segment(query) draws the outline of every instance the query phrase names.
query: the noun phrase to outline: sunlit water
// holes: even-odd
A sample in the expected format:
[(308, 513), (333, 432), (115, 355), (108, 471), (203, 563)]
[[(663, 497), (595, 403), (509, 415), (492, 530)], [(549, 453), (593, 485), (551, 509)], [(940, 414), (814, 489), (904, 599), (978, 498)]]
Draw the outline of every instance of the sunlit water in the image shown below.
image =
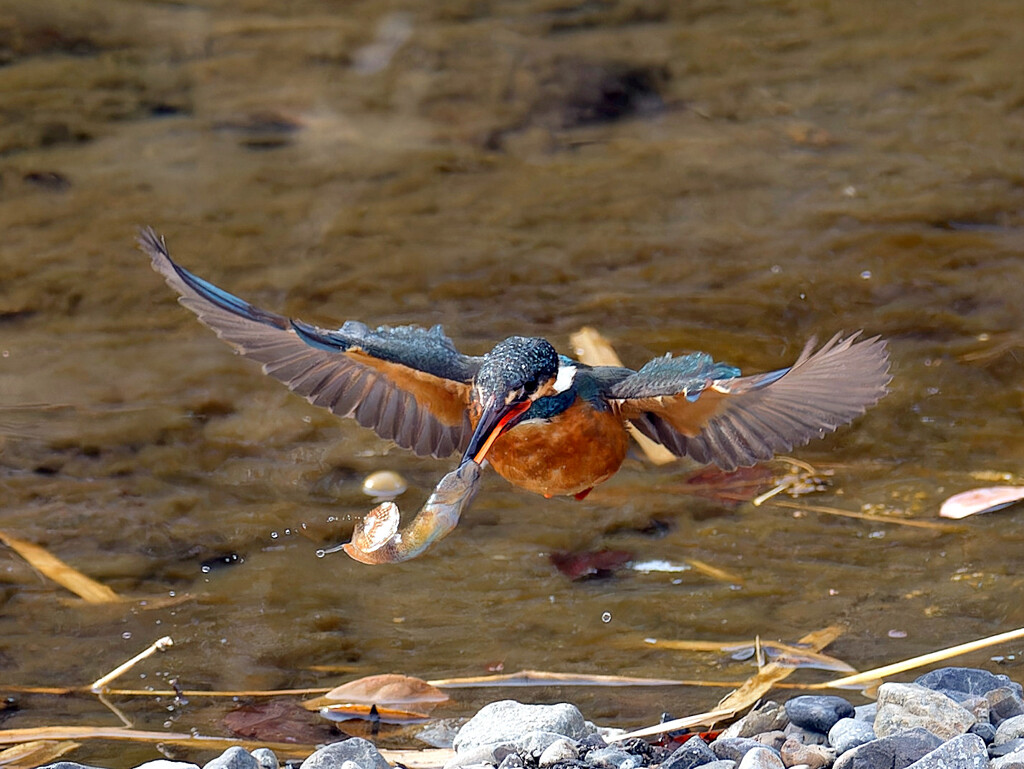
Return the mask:
[[(417, 459), (308, 405), (235, 356), (180, 306), (131, 243), (138, 225), (155, 225), (182, 264), (257, 304), (319, 323), (441, 323), (464, 352), (479, 354), (510, 333), (547, 336), (565, 353), (570, 332), (596, 325), (631, 366), (668, 351), (706, 350), (750, 373), (790, 364), (808, 337), (861, 328), (892, 340), (893, 393), (856, 424), (796, 454), (830, 476), (831, 486), (805, 503), (932, 521), (943, 498), (972, 486), (1019, 481), (1024, 457), (1024, 82), (1020, 77), (1024, 11), (1015, 0), (916, 4), (676, 3), (379, 5), (87, 3), (2, 3), (0, 90), (0, 528), (51, 551), (133, 601), (125, 606), (88, 607), (38, 575), (10, 550), (0, 554), (3, 681), (20, 685), (85, 685), (163, 634), (176, 644), (125, 677), (123, 685), (245, 690), (334, 684), (363, 673), (402, 672), (429, 678), (523, 669), (738, 681), (753, 663), (650, 648), (643, 639), (792, 639), (837, 621), (850, 629), (829, 651), (860, 669), (1024, 625), (1019, 568), (1024, 516), (1020, 507), (966, 521), (954, 534), (703, 498), (684, 493), (689, 464), (656, 468), (638, 457), (582, 503), (518, 493), (491, 473), (458, 530), (420, 560), (373, 568), (316, 551), (344, 540), (374, 502), (359, 489), (370, 471), (394, 469), (411, 483), (398, 503), (411, 514), (453, 462)], [(629, 726), (711, 707), (725, 689), (569, 690), (514, 690), (533, 702), (572, 698), (593, 721)], [(702, 561), (740, 577), (741, 586), (693, 571), (618, 571), (612, 579), (572, 582), (549, 563), (554, 550), (631, 550), (637, 560)], [(118, 701), (138, 726), (221, 734), (228, 703)], [(4, 726), (118, 723), (95, 699), (22, 695)], [(1019, 676), (1019, 645), (978, 653), (962, 661)], [(444, 714), (463, 715), (504, 692), (461, 691)], [(101, 745), (75, 754), (79, 761), (111, 753)], [(150, 607), (172, 593), (188, 600)]]

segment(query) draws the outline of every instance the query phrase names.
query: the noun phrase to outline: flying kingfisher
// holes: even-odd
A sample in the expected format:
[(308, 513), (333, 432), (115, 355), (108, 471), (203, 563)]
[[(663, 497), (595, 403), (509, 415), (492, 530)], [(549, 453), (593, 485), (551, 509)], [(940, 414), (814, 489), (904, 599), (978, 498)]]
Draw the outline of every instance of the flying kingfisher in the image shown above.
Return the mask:
[(637, 370), (614, 366), (591, 367), (560, 354), (543, 338), (512, 336), (481, 357), (462, 355), (438, 325), (430, 329), (413, 326), (371, 328), (353, 320), (332, 331), (254, 307), (172, 262), (163, 239), (149, 228), (140, 233), (139, 245), (151, 257), (154, 268), (180, 296), (179, 301), (222, 339), (308, 401), (374, 430), (378, 435), (420, 455), (443, 457), (460, 451), (463, 463), (488, 461), (499, 474), (518, 487), (547, 496), (574, 495), (579, 499), (619, 470), (628, 450), (627, 422), (672, 452), (729, 471), (756, 463), (831, 432), (860, 415), (884, 395), (891, 378), (885, 341), (838, 334), (816, 351), (812, 339), (792, 366), (750, 377), (702, 352), (656, 358)]

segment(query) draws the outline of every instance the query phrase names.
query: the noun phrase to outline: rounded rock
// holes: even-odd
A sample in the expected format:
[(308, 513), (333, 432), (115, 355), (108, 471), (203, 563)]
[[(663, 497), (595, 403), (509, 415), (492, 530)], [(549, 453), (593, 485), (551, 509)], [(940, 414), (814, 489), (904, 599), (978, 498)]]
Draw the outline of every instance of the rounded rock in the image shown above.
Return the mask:
[(780, 752), (782, 760), (787, 767), (792, 767), (798, 765), (805, 765), (813, 769), (824, 769), (832, 766), (836, 758), (835, 751), (822, 745), (805, 745), (794, 739), (789, 739), (782, 747)]
[(785, 769), (785, 764), (778, 754), (774, 751), (765, 747), (759, 747), (749, 751), (744, 755), (737, 768), (738, 769)]
[(389, 765), (373, 744), (365, 739), (354, 737), (340, 742), (333, 743), (314, 752), (302, 762), (300, 769), (341, 769), (346, 762), (353, 762), (361, 769), (390, 769)]
[(251, 752), (251, 754), (261, 769), (279, 769), (279, 762), (275, 753), (271, 750), (267, 748), (257, 748)]
[(875, 733), (871, 723), (853, 718), (844, 718), (837, 722), (828, 733), (828, 741), (839, 756), (851, 749), (876, 739)]
[(718, 757), (704, 741), (698, 737), (693, 737), (686, 741), (669, 756), (661, 765), (661, 769), (694, 769), (716, 760)]
[(551, 732), (559, 736), (577, 740), (581, 739), (589, 733), (582, 715), (574, 705), (563, 703), (552, 705), (527, 705), (511, 700), (503, 700), (486, 705), (461, 728), (453, 741), (453, 748), (459, 753), (477, 746), (493, 743), (515, 742), (529, 733), (538, 731)]
[(966, 733), (976, 721), (975, 716), (945, 694), (916, 684), (885, 683), (880, 686), (878, 692), (878, 711), (874, 725), (875, 733), (880, 737), (887, 737), (917, 727), (923, 728), (944, 740)]
[(852, 717), (855, 712), (853, 705), (842, 697), (829, 695), (823, 696), (805, 695), (792, 698), (785, 703), (785, 709), (790, 722), (804, 729), (826, 735), (838, 720), (844, 718)]
[(726, 759), (739, 762), (746, 753), (755, 748), (765, 747), (765, 745), (756, 739), (747, 737), (738, 737), (734, 738), (720, 737), (710, 744), (710, 746), (715, 755), (720, 759)]
[(234, 746), (224, 751), (221, 755), (204, 765), (203, 769), (260, 769), (256, 760), (250, 753), (240, 746)]
[(539, 765), (541, 768), (568, 761), (574, 761), (579, 758), (579, 752), (577, 747), (572, 740), (564, 738), (560, 738), (549, 745), (541, 754), (538, 760)]

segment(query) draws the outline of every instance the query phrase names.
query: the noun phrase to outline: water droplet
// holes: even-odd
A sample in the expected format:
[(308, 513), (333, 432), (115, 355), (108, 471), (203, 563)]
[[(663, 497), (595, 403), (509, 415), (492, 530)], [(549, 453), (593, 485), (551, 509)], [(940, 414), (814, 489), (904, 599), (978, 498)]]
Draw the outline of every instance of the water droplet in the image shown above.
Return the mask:
[(888, 630), (888, 637), (896, 639), (897, 638), (906, 638), (908, 634), (906, 630), (893, 629)]
[(271, 539), (277, 539), (279, 535), (278, 536), (278, 532), (274, 531), (273, 530), (270, 534)]
[(606, 611), (606, 612), (602, 613), (601, 618), (602, 622), (606, 624), (610, 622), (612, 618), (612, 613)]
[(121, 636), (124, 640), (128, 640), (132, 638), (132, 634), (130, 631), (126, 631), (121, 634)]
[(860, 277), (865, 280), (868, 280), (872, 278), (872, 272), (869, 270), (865, 270), (860, 273)]
[(317, 558), (322, 558), (326, 556), (326, 553), (324, 549), (318, 549), (315, 554)]
[(781, 266), (776, 264), (771, 266), (770, 271), (773, 274), (779, 274), (783, 271)]

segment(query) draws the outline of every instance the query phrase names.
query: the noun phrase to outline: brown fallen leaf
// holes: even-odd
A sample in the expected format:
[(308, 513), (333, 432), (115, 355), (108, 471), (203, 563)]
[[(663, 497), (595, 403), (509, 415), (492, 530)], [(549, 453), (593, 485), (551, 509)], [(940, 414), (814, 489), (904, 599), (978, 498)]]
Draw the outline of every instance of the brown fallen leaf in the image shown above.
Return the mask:
[(310, 710), (318, 710), (323, 707), (342, 704), (367, 705), (409, 705), (414, 704), (422, 708), (429, 709), (439, 703), (446, 702), (449, 697), (437, 688), (418, 678), (395, 674), (383, 674), (361, 678), (347, 683), (333, 689), (321, 697), (303, 702), (303, 707)]
[(953, 519), (961, 519), (972, 515), (993, 512), (1004, 508), (1024, 500), (1024, 486), (995, 486), (975, 489), (955, 495), (944, 501), (940, 509), (940, 516)]
[(337, 739), (337, 733), (328, 725), (314, 721), (315, 717), (308, 713), (296, 703), (282, 700), (276, 700), (245, 705), (227, 713), (223, 718), (224, 726), (234, 734), (242, 737), (259, 741), (309, 744), (326, 743)]
[(86, 576), (61, 560), (39, 545), (17, 538), (0, 530), (0, 541), (15, 551), (32, 566), (44, 575), (77, 595), (87, 602), (95, 604), (116, 603), (123, 600), (112, 589)]

